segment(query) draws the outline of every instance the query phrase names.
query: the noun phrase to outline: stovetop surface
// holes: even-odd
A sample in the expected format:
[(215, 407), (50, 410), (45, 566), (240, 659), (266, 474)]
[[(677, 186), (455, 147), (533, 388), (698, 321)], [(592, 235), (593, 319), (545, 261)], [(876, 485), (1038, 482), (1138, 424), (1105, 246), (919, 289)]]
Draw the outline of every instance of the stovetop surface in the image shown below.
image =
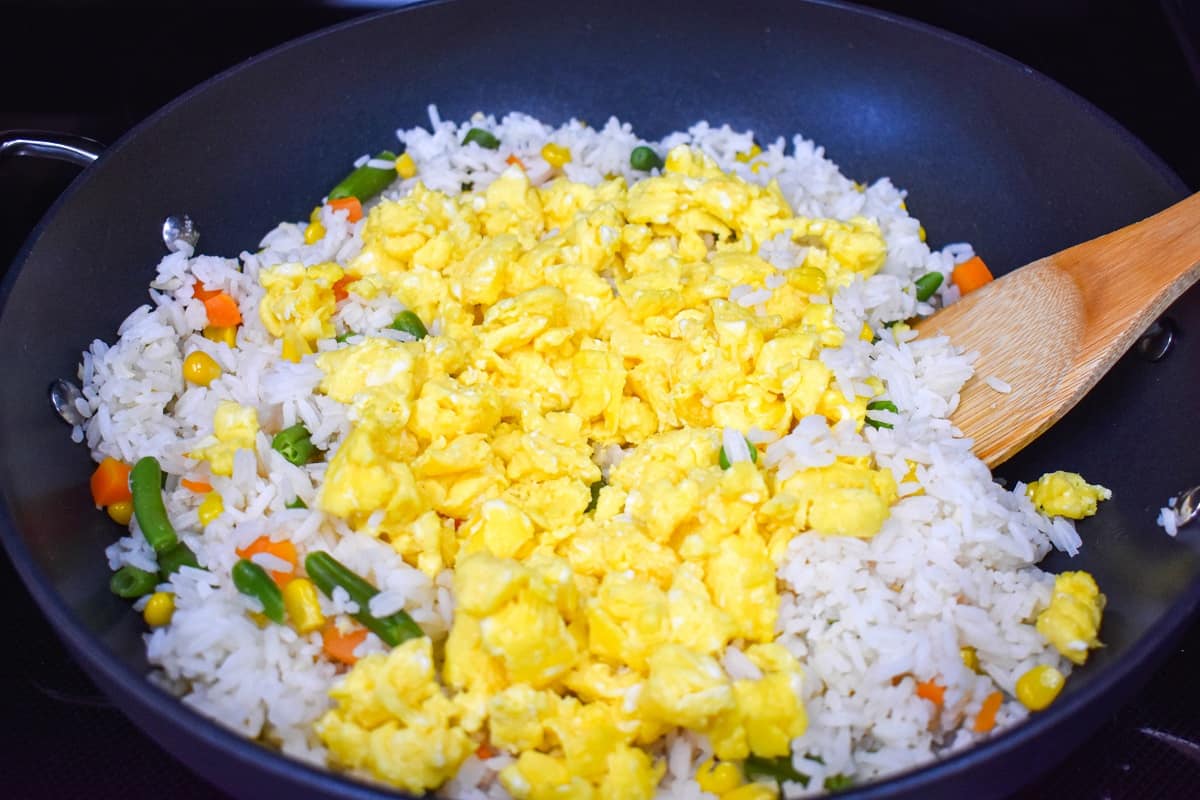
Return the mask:
[[(175, 3), (170, 14), (155, 13), (161, 6), (140, 4), (32, 3), (0, 7), (0, 67), (8, 77), (1, 102), (0, 127), (64, 130), (110, 142), (161, 105), (219, 71), (286, 40), (369, 11), (362, 3), (256, 4), (252, 6)], [(870, 2), (866, 4), (919, 19), (984, 43), (1038, 69), (1092, 101), (1143, 140), (1195, 190), (1200, 183), (1200, 4), (1190, 0), (1108, 2), (1011, 0), (969, 3)], [(6, 687), (0, 727), (0, 795), (13, 798), (108, 797), (170, 797), (182, 800), (217, 798), (220, 793), (162, 751), (101, 696), (67, 654), (25, 592), (7, 559), (0, 555), (0, 605), (7, 630), (20, 632), (21, 647), (12, 647), (0, 663), (0, 684)], [(1200, 798), (1200, 622), (1195, 624), (1131, 703), (1119, 709), (1070, 758), (1017, 794), (1021, 798)], [(0, 266), (6, 268), (28, 232), (76, 172), (71, 166), (17, 159), (0, 167), (0, 186), (6, 199), (0, 219)], [(48, 47), (57, 57), (53, 70), (45, 66)], [(1181, 476), (1181, 486), (1197, 477)]]

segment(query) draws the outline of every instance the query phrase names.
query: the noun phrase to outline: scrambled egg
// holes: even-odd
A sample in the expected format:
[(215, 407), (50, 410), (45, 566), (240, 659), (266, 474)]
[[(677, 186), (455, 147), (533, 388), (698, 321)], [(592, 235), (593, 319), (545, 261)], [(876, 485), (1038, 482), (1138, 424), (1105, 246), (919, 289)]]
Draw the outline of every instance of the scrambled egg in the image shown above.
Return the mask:
[(187, 454), (190, 458), (208, 461), (213, 475), (232, 476), (234, 456), (238, 449), (254, 450), (255, 438), (259, 428), (257, 412), (253, 407), (244, 406), (231, 401), (220, 401), (214, 416), (213, 433), (202, 439), (192, 451)]
[(1106, 600), (1092, 576), (1088, 572), (1079, 571), (1062, 573), (1055, 578), (1054, 594), (1050, 604), (1037, 618), (1035, 629), (1065, 657), (1078, 665), (1085, 664), (1089, 649), (1100, 647), (1101, 643), (1097, 637)]
[[(869, 397), (844, 397), (818, 354), (844, 341), (829, 301), (835, 289), (881, 268), (886, 254), (881, 231), (867, 219), (840, 221), (795, 217), (776, 184), (759, 187), (723, 172), (698, 151), (671, 150), (663, 174), (628, 186), (619, 178), (592, 187), (560, 179), (536, 188), (515, 166), (482, 191), (451, 197), (418, 185), (407, 197), (372, 208), (364, 225), (362, 252), (347, 265), (278, 266), (263, 272), (262, 321), (296, 359), (333, 335), (334, 283), (352, 274), (358, 296), (392, 295), (439, 333), (411, 343), (369, 337), (320, 352), (321, 392), (349, 406), (353, 428), (332, 456), (316, 504), (360, 533), (380, 538), (429, 576), (454, 568), (455, 620), (436, 652), (426, 639), (360, 661), (331, 694), (336, 704), (316, 728), (335, 761), (413, 792), (437, 787), (483, 742), (516, 757), (499, 778), (514, 798), (651, 798), (665, 768), (645, 750), (678, 726), (708, 735), (718, 759), (782, 756), (806, 727), (798, 662), (774, 641), (779, 602), (775, 574), (787, 541), (799, 531), (868, 538), (878, 532), (898, 494), (892, 474), (865, 458), (846, 458), (781, 479), (757, 462), (719, 463), (723, 429), (788, 433), (804, 416), (863, 425)], [(802, 263), (781, 270), (759, 256), (759, 245), (781, 235), (806, 248)], [(612, 444), (625, 449), (591, 508), (592, 488), (603, 476), (594, 454)], [(735, 642), (760, 673), (752, 678), (727, 674), (721, 658)], [(770, 298), (749, 307), (729, 298), (766, 289)], [(203, 450), (216, 469), (230, 444)]]
[(1079, 474), (1061, 471), (1046, 474), (1029, 485), (1025, 491), (1037, 509), (1048, 515), (1080, 519), (1096, 514), (1098, 503), (1111, 498), (1111, 491), (1103, 486), (1088, 484)]

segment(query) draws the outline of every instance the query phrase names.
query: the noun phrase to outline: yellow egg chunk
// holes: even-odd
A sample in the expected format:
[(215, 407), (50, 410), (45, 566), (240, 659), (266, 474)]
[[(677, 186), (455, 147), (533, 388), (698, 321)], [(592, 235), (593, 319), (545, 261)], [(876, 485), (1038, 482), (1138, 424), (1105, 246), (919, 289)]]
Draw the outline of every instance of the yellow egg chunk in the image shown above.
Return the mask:
[(462, 761), (476, 748), (463, 724), (462, 709), (446, 697), (435, 676), (431, 641), (426, 636), (403, 643), (385, 656), (378, 654), (364, 658), (329, 692), (335, 706), (316, 723), (316, 730), (335, 764), (368, 771), (377, 778), (411, 792), (420, 792), (437, 787), (454, 775)]
[(213, 433), (205, 437), (187, 454), (189, 458), (208, 461), (213, 474), (227, 477), (232, 475), (234, 456), (239, 449), (254, 450), (258, 425), (257, 411), (252, 407), (244, 406), (231, 401), (220, 401), (214, 415)]
[(1111, 491), (1102, 486), (1089, 484), (1077, 473), (1059, 471), (1047, 474), (1027, 486), (1027, 494), (1038, 510), (1050, 516), (1062, 516), (1074, 519), (1079, 519), (1096, 514), (1098, 502), (1110, 499), (1112, 495)]
[(1086, 663), (1089, 649), (1101, 647), (1098, 635), (1106, 599), (1099, 589), (1093, 577), (1086, 571), (1064, 572), (1055, 577), (1053, 597), (1048, 607), (1037, 616), (1036, 630), (1065, 657), (1077, 665)]
[(259, 273), (259, 282), (267, 292), (259, 306), (259, 316), (269, 333), (286, 340), (290, 337), (303, 340), (309, 345), (319, 339), (333, 337), (335, 332), (330, 320), (336, 308), (333, 286), (346, 273), (336, 263), (325, 263), (307, 267), (301, 264), (288, 263), (266, 269)]

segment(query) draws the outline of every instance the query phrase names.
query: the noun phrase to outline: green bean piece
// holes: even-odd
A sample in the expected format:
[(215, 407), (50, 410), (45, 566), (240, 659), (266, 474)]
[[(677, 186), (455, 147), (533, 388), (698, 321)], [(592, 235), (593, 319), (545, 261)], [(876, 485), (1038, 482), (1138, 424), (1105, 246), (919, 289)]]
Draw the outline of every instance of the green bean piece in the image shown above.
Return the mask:
[(163, 472), (155, 457), (147, 456), (139, 460), (132, 469), (130, 477), (130, 487), (136, 519), (145, 539), (158, 555), (174, 547), (179, 539), (167, 515), (162, 494)]
[(310, 433), (302, 423), (297, 423), (277, 433), (272, 439), (271, 447), (278, 452), (290, 463), (298, 466), (307, 463), (315, 451), (315, 446), (311, 443)]
[(661, 157), (651, 148), (647, 146), (638, 146), (632, 150), (630, 157), (630, 164), (634, 169), (642, 171), (650, 171), (654, 169), (662, 169), (665, 163)]
[[(867, 404), (867, 410), (886, 410), (894, 413), (898, 413), (898, 408), (892, 401), (886, 400), (877, 400)], [(874, 419), (866, 416), (865, 423), (877, 429), (883, 428), (892, 429), (894, 426), (890, 423)]]
[[(367, 163), (355, 169), (333, 188), (329, 193), (327, 199), (332, 200), (349, 197), (355, 197), (362, 203), (382, 192), (397, 176), (394, 168), (382, 169), (371, 166)], [(384, 160), (394, 162), (397, 157), (395, 153), (385, 150), (376, 155), (374, 160)]]
[(156, 574), (129, 565), (125, 565), (113, 574), (110, 580), (110, 589), (115, 595), (127, 599), (136, 599), (153, 592), (159, 581)]
[(289, 501), (284, 506), (289, 509), (307, 509), (308, 507), (306, 503), (299, 497), (295, 497), (293, 500)]
[(500, 142), (498, 138), (488, 131), (480, 128), (472, 128), (466, 133), (461, 144), (466, 145), (472, 142), (484, 148), (493, 150), (498, 149)]
[(345, 343), (351, 336), (356, 335), (352, 332), (347, 330), (347, 332), (340, 334), (335, 337), (335, 341), (339, 343)]
[(590, 484), (590, 493), (591, 495), (589, 503), (585, 509), (585, 513), (590, 513), (596, 511), (601, 490), (607, 485), (603, 479)]
[(411, 334), (415, 339), (420, 340), (427, 336), (428, 332), (425, 326), (417, 315), (410, 310), (406, 310), (399, 313), (393, 322), (389, 327), (393, 329)]
[(825, 790), (834, 792), (846, 790), (854, 785), (853, 777), (838, 773), (833, 775), (826, 777), (823, 784)]
[(232, 573), (234, 585), (241, 593), (259, 600), (263, 608), (263, 613), (274, 622), (282, 624), (285, 618), (285, 608), (282, 592), (266, 570), (248, 559), (241, 559), (233, 566)]
[(393, 648), (407, 640), (424, 636), (424, 632), (406, 612), (401, 610), (382, 618), (374, 617), (369, 610), (370, 599), (380, 591), (325, 552), (317, 551), (309, 554), (305, 560), (305, 568), (309, 577), (326, 596), (331, 597), (337, 587), (343, 588), (360, 609), (354, 617), (387, 644)]
[(780, 784), (786, 781), (796, 782), (806, 787), (810, 781), (810, 777), (796, 770), (792, 763), (791, 755), (769, 758), (752, 755), (746, 758), (742, 765), (744, 775), (749, 782), (761, 778), (773, 780)]
[[(720, 448), (718, 461), (721, 469), (726, 470), (732, 466), (724, 447)], [(757, 448), (748, 438), (744, 437), (749, 448), (751, 463), (757, 463), (758, 455)]]
[(173, 547), (157, 555), (157, 560), (160, 574), (164, 580), (184, 566), (200, 568), (195, 555), (185, 543), (179, 542)]
[(922, 276), (915, 281), (916, 293), (917, 300), (923, 302), (929, 300), (935, 292), (941, 285), (944, 279), (943, 274), (938, 272), (930, 272)]

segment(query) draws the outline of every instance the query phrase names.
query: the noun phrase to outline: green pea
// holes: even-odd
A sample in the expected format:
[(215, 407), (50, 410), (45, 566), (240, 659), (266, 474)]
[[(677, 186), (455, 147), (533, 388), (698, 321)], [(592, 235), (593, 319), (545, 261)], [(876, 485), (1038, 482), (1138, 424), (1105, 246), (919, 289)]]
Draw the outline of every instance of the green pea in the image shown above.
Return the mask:
[(298, 466), (307, 463), (315, 451), (316, 447), (312, 444), (309, 432), (301, 422), (281, 431), (274, 436), (271, 443), (272, 448), (278, 452), (290, 463)]
[(122, 567), (113, 574), (110, 580), (110, 590), (118, 596), (127, 599), (134, 599), (139, 598), (154, 591), (159, 581), (156, 574), (131, 566), (127, 565)]
[(915, 281), (916, 293), (916, 298), (922, 302), (929, 300), (941, 285), (944, 279), (943, 274), (938, 272), (930, 272), (922, 276)]
[(471, 128), (464, 137), (461, 144), (466, 145), (472, 142), (484, 148), (493, 150), (498, 149), (500, 142), (493, 134), (486, 130), (479, 128)]
[(426, 327), (415, 313), (409, 310), (401, 311), (390, 326), (393, 329), (408, 333), (418, 340), (425, 338), (428, 334)]
[(630, 164), (634, 169), (642, 171), (650, 171), (654, 169), (662, 169), (665, 163), (654, 150), (647, 146), (638, 146), (632, 150), (630, 157)]

